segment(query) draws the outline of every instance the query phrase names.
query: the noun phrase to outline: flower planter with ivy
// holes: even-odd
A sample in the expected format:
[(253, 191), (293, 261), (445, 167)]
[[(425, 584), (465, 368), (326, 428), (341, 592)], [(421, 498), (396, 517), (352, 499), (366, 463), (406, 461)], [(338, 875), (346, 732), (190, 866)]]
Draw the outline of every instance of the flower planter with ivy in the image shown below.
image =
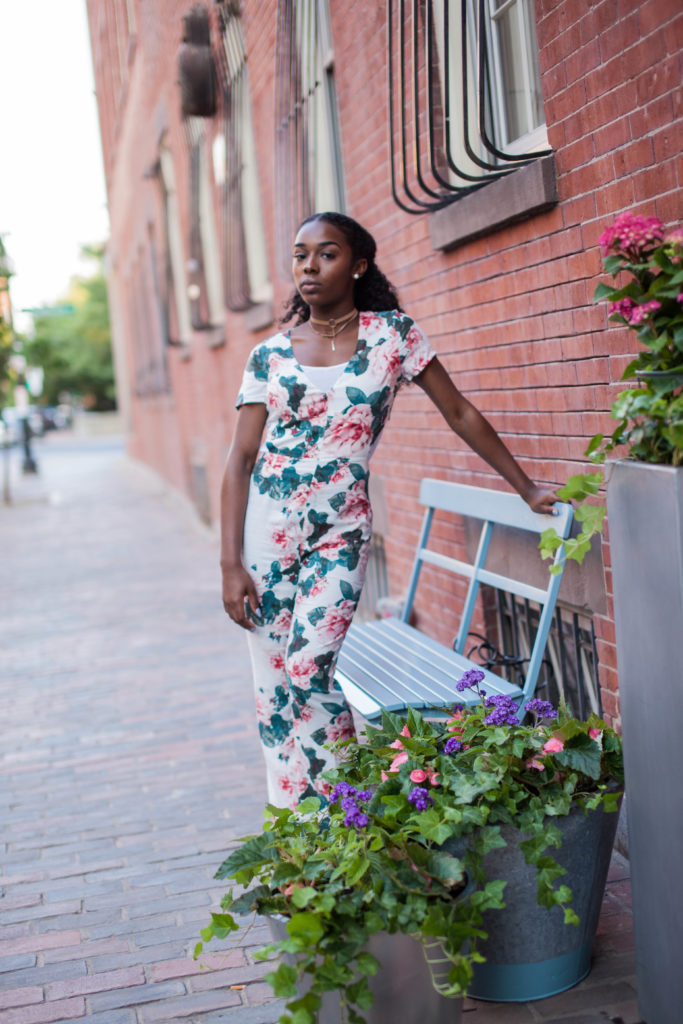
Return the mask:
[[(341, 766), (328, 774), (332, 786), (327, 807), (314, 797), (303, 801), (295, 811), (267, 807), (263, 834), (249, 838), (228, 856), (217, 875), (249, 887), (245, 893), (229, 890), (202, 938), (227, 937), (238, 926), (232, 914), (278, 915), (285, 920), (286, 936), (267, 947), (261, 956), (288, 955), (267, 977), (277, 995), (288, 998), (284, 1024), (324, 1024), (321, 1008), (326, 993), (337, 992), (344, 1019), (352, 1023), (397, 1019), (385, 1003), (373, 1001), (373, 979), (380, 965), (373, 951), (373, 936), (405, 934), (423, 946), (440, 1002), (432, 1019), (440, 1021), (443, 1003), (469, 990), (476, 966), (484, 960), (485, 915), (493, 914), (497, 930), (504, 925), (507, 877), (487, 856), (514, 841), (533, 870), (532, 884), (525, 883), (525, 900), (542, 914), (559, 913), (563, 931), (581, 933), (572, 901), (571, 879), (550, 851), (563, 843), (559, 819), (617, 810), (622, 773), (620, 740), (595, 715), (585, 724), (537, 699), (526, 705), (532, 721), (520, 725), (518, 708), (507, 698), (482, 696), (478, 707), (455, 710), (452, 719), (429, 723), (413, 710), (404, 719), (385, 711), (381, 728), (367, 727), (365, 743), (341, 743)], [(473, 670), (457, 685), (478, 687), (483, 674)], [(425, 1020), (418, 1005), (415, 1023)]]

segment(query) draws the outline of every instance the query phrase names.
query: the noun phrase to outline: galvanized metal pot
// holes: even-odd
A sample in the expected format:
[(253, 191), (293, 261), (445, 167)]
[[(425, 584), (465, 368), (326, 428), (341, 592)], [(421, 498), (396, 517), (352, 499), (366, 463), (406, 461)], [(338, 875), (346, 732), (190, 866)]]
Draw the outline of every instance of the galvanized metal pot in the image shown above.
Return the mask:
[(490, 936), (479, 947), (487, 962), (476, 966), (468, 994), (474, 998), (502, 1002), (523, 1002), (544, 998), (568, 989), (583, 979), (590, 971), (592, 951), (619, 814), (600, 809), (586, 813), (576, 807), (566, 816), (552, 819), (563, 834), (562, 848), (551, 853), (567, 872), (560, 881), (570, 886), (573, 894), (572, 906), (580, 919), (579, 926), (565, 924), (563, 912), (560, 907), (546, 908), (537, 903), (537, 871), (535, 866), (527, 864), (518, 843), (526, 837), (517, 829), (506, 825), (501, 830), (508, 846), (488, 852), (484, 859), (484, 868), (489, 878), (501, 878), (508, 881), (504, 892), (505, 909), (485, 912), (483, 926)]
[[(441, 997), (434, 988), (422, 945), (409, 935), (380, 933), (371, 937), (367, 948), (380, 961), (381, 967), (377, 974), (367, 980), (375, 998), (371, 1009), (363, 1012), (369, 1024), (461, 1024), (462, 1000)], [(319, 1024), (343, 1024), (339, 995), (335, 992), (328, 992), (323, 998), (323, 1005), (319, 1015)], [(286, 937), (286, 919), (282, 917), (269, 917), (268, 921), (274, 940), (278, 941)]]
[(681, 791), (683, 764), (683, 468), (624, 461), (616, 463), (610, 475), (607, 496), (614, 591), (617, 656), (627, 798), (628, 840), (633, 902), (639, 1012), (649, 1024), (678, 1024), (683, 1018), (683, 972), (680, 967), (683, 944), (683, 874), (680, 867), (683, 814)]

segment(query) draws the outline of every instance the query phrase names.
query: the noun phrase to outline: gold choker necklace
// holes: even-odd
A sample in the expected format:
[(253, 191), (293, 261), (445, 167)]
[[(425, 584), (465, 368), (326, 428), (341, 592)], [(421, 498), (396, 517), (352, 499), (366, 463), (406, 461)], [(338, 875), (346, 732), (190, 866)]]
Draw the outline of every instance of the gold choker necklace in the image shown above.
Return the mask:
[[(332, 351), (336, 351), (335, 341), (334, 340), (358, 315), (358, 311), (355, 307), (347, 314), (338, 318), (329, 318), (325, 320), (317, 319), (309, 315), (309, 320), (315, 333), (322, 337), (330, 338)], [(325, 331), (318, 330), (315, 324), (328, 329)]]

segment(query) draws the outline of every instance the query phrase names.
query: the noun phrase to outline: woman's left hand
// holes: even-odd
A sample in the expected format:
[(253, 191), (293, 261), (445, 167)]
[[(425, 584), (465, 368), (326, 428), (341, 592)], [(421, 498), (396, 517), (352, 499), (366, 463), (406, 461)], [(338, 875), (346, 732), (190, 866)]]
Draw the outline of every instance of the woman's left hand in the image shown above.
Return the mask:
[(524, 499), (533, 511), (540, 514), (557, 514), (554, 508), (555, 503), (561, 500), (557, 494), (548, 488), (543, 488), (534, 484), (529, 491), (523, 495)]

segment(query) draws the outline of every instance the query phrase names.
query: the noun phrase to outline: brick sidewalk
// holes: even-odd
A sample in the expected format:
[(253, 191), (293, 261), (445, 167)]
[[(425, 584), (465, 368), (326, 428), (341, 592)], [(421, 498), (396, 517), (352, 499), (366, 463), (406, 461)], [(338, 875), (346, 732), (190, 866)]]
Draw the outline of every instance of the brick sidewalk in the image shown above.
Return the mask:
[[(41, 478), (13, 481), (14, 505), (0, 508), (3, 596), (1, 605), (0, 752), (0, 1024), (65, 1024), (86, 1018), (104, 1024), (274, 1024), (281, 1012), (252, 954), (266, 939), (261, 925), (251, 930), (241, 946), (204, 958), (213, 970), (200, 970), (188, 955), (225, 887), (211, 877), (233, 839), (260, 828), (265, 788), (253, 712), (248, 658), (243, 634), (226, 620), (218, 601), (217, 546), (165, 488), (125, 458), (113, 440), (76, 441), (66, 436), (50, 438), (38, 449)], [(601, 921), (594, 969), (585, 983), (555, 998), (522, 1006), (465, 1002), (464, 1024), (593, 1024), (637, 1022), (628, 865), (615, 857)]]

